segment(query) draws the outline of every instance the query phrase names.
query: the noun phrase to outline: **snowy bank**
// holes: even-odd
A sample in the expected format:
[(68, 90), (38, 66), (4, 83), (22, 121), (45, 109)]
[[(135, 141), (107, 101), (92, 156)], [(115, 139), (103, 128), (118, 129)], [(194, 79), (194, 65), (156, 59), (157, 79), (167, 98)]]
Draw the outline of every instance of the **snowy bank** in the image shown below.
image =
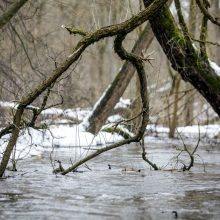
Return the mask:
[[(177, 128), (176, 137), (179, 137), (180, 135), (186, 138), (198, 138), (200, 132), (200, 137), (206, 137), (212, 139), (212, 138), (216, 138), (220, 132), (220, 125), (215, 124), (213, 125), (199, 125), (201, 126), (196, 125), (181, 127), (179, 127)], [(167, 137), (169, 132), (169, 128), (158, 125), (158, 126), (151, 124), (147, 126), (147, 131), (146, 131), (148, 135), (156, 135), (160, 136)]]
[[(82, 109), (78, 108), (74, 109), (68, 109), (64, 110), (59, 108), (51, 108), (42, 112), (43, 116), (52, 115), (56, 118), (57, 123), (49, 124), (47, 130), (37, 130), (30, 128), (25, 129), (20, 132), (20, 136), (16, 145), (15, 158), (21, 158), (39, 155), (46, 149), (61, 148), (75, 148), (81, 151), (86, 148), (87, 154), (90, 147), (99, 146), (95, 148), (98, 148), (113, 143), (117, 142), (123, 139), (123, 137), (116, 133), (100, 132), (96, 135), (86, 132), (83, 123), (78, 125), (69, 122), (69, 120), (57, 116), (67, 116), (71, 118), (77, 118), (80, 122), (93, 112), (88, 109)], [(197, 139), (200, 131), (200, 137), (215, 138), (220, 132), (220, 125), (207, 125), (203, 126), (193, 125), (195, 126), (179, 127), (177, 128), (178, 132), (176, 135), (177, 139), (180, 135), (184, 138), (192, 138)], [(160, 137), (160, 141), (168, 137), (169, 128), (152, 124), (147, 126), (146, 132), (146, 136), (151, 137)], [(115, 122), (122, 120), (121, 115), (113, 115), (108, 118), (108, 125), (104, 125), (103, 128), (109, 126), (113, 126)], [(10, 136), (6, 134), (0, 141), (0, 153), (3, 153)], [(131, 104), (129, 100), (120, 99), (117, 107), (126, 107)], [(12, 108), (16, 108), (16, 104), (12, 102), (0, 102), (0, 106), (3, 106)], [(157, 138), (154, 138), (150, 140), (157, 142)], [(42, 123), (46, 123), (47, 119), (42, 121)], [(126, 130), (127, 133), (131, 134)], [(121, 128), (124, 128), (117, 125)]]
[[(18, 141), (16, 145), (16, 158), (22, 158), (30, 156), (35, 156), (41, 154), (42, 151), (47, 148), (51, 149), (55, 147), (56, 148), (62, 147), (69, 148), (77, 147), (78, 148), (88, 148), (92, 146), (97, 146), (101, 145), (102, 146), (116, 142), (123, 139), (119, 134), (113, 134), (105, 132), (99, 132), (99, 134), (95, 136), (94, 135), (83, 130), (80, 125), (71, 125), (73, 126), (65, 125), (52, 125), (46, 130), (37, 130), (30, 128), (21, 131)], [(9, 134), (0, 140), (0, 152), (3, 153), (9, 138)]]

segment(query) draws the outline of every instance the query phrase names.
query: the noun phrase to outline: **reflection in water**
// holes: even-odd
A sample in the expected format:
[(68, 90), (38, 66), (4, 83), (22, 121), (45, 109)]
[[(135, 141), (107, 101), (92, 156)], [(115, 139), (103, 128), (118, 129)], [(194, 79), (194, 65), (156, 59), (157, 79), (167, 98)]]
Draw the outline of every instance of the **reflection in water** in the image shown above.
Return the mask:
[[(118, 219), (135, 219), (139, 220), (152, 219), (175, 219), (176, 214), (179, 219), (217, 219), (220, 215), (220, 162), (220, 152), (214, 149), (208, 153), (204, 149), (200, 149), (199, 154), (205, 161), (207, 173), (203, 173), (203, 163), (199, 159), (191, 172), (181, 172), (151, 171), (146, 163), (141, 160), (141, 152), (133, 145), (114, 150), (103, 155), (87, 164), (93, 169), (91, 171), (84, 167), (79, 168), (84, 173), (73, 173), (66, 176), (53, 175), (49, 157), (50, 152), (45, 152), (43, 159), (30, 158), (19, 163), (19, 172), (10, 174), (17, 175), (13, 178), (10, 178), (0, 181), (0, 219), (54, 219), (105, 219), (109, 220)], [(148, 157), (160, 165), (166, 164), (169, 159), (173, 157), (176, 153), (172, 147), (152, 144), (148, 150)], [(69, 162), (70, 152), (66, 149), (58, 149), (55, 154), (55, 159), (60, 159), (65, 167)], [(124, 168), (131, 171), (140, 169), (142, 172), (123, 172)], [(110, 170), (108, 164), (112, 164)]]

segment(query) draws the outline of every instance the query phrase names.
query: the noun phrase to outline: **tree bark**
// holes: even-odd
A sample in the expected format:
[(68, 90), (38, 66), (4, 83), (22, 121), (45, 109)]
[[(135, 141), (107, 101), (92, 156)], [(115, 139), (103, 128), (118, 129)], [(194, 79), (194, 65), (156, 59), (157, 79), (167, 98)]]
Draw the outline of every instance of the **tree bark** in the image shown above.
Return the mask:
[(169, 128), (170, 129), (169, 134), (169, 138), (174, 138), (175, 132), (178, 122), (178, 111), (179, 95), (179, 91), (181, 80), (180, 76), (178, 74), (175, 81), (174, 89), (175, 87), (174, 94), (174, 100), (173, 113), (171, 114), (171, 118)]
[[(174, 19), (168, 7), (165, 4), (155, 15), (150, 18), (150, 23), (153, 31), (156, 37), (167, 57), (170, 61), (174, 69), (181, 75), (182, 79), (186, 81), (191, 83), (209, 103), (213, 108), (216, 113), (220, 116), (220, 78), (210, 66), (208, 60), (201, 56), (197, 50), (193, 47), (192, 42), (184, 37), (182, 33), (178, 28)], [(153, 0), (143, 0), (146, 8)]]
[(18, 108), (14, 117), (14, 121), (13, 126), (12, 135), (6, 148), (5, 152), (4, 152), (2, 160), (0, 166), (0, 177), (2, 177), (4, 173), (6, 168), (11, 155), (11, 153), (13, 149), (15, 144), (16, 144), (18, 136), (19, 136), (20, 124), (22, 117), (24, 109), (24, 108), (20, 107), (22, 108)]
[[(192, 89), (193, 88), (191, 84), (190, 83), (186, 83), (185, 85), (185, 89), (186, 91), (191, 90), (193, 91), (188, 92), (188, 94), (186, 94), (185, 101), (185, 125), (188, 126), (193, 123), (194, 113), (193, 115), (194, 107), (194, 92)], [(194, 38), (196, 37), (196, 28), (197, 12), (198, 12), (195, 0), (191, 0), (190, 4), (189, 15), (189, 22), (188, 20), (189, 31), (190, 35)]]
[[(219, 0), (214, 0), (214, 10), (215, 16), (219, 16), (220, 14), (220, 4)], [(219, 43), (220, 45), (220, 27), (218, 26), (216, 26), (215, 29), (216, 40), (218, 44)], [(215, 55), (217, 63), (220, 64), (220, 47), (216, 47)]]
[(0, 29), (4, 27), (19, 10), (28, 0), (16, 0), (8, 9), (7, 11), (3, 13), (0, 17)]

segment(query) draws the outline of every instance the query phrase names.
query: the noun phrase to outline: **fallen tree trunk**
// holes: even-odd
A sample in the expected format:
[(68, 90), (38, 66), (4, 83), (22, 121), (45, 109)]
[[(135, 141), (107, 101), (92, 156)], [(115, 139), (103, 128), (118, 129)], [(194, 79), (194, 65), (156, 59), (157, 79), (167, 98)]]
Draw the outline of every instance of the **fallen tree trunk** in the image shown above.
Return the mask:
[[(125, 91), (135, 73), (135, 69), (129, 61), (127, 60), (123, 65), (119, 72), (113, 81), (95, 105), (91, 114), (85, 119), (83, 123), (87, 131), (96, 134), (100, 131), (101, 127), (103, 126), (107, 119), (112, 113), (116, 104), (117, 104), (120, 98)], [(147, 24), (136, 42), (131, 52), (137, 55), (141, 54), (142, 50), (147, 50), (151, 44), (154, 38), (154, 35), (152, 31), (149, 22)], [(167, 4), (171, 5), (172, 1), (173, 0), (169, 0)]]
[[(97, 103), (93, 109), (92, 114), (88, 116), (89, 117), (85, 120), (89, 122), (84, 122), (87, 131), (93, 133), (93, 134), (97, 134), (106, 121), (113, 111), (114, 108), (125, 91), (128, 85), (136, 71), (133, 65), (128, 61), (126, 61), (117, 75), (113, 81), (104, 93), (102, 97), (97, 101)], [(142, 32), (139, 38), (135, 44), (132, 50), (132, 53), (139, 55), (140, 55), (143, 49), (147, 49), (150, 45), (154, 37), (154, 35), (150, 27), (150, 24), (148, 23)]]

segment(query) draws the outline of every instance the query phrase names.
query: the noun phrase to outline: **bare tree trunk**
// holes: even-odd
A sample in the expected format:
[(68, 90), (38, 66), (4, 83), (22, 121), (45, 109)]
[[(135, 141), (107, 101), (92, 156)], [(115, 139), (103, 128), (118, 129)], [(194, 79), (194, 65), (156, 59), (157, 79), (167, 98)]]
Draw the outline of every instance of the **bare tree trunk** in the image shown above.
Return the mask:
[(142, 108), (141, 101), (140, 92), (139, 94), (140, 88), (140, 83), (138, 77), (136, 77), (135, 88), (135, 97), (133, 103), (132, 101), (131, 110), (131, 118), (136, 118), (130, 123), (132, 123), (130, 127), (130, 130), (135, 133), (136, 133), (137, 129), (138, 129), (141, 122), (141, 117), (135, 117), (139, 114), (140, 114)]
[(2, 177), (4, 173), (6, 168), (11, 155), (13, 149), (15, 144), (16, 144), (18, 136), (19, 136), (20, 124), (24, 109), (23, 106), (16, 111), (16, 113), (14, 117), (14, 121), (12, 134), (6, 149), (3, 156), (0, 166), (0, 177)]
[[(194, 101), (194, 93), (192, 85), (190, 83), (186, 83), (185, 88), (186, 91), (191, 90), (193, 91), (191, 91), (186, 94), (185, 101), (185, 125), (187, 126), (191, 124), (193, 124), (193, 120), (194, 116), (193, 113), (194, 107), (193, 109)], [(191, 0), (190, 4), (189, 15), (189, 22), (188, 20), (189, 26), (189, 32), (193, 38), (195, 38), (196, 32), (196, 28), (197, 10), (198, 12), (195, 0)]]
[[(219, 18), (220, 12), (220, 4), (219, 0), (214, 0), (214, 10), (215, 16), (218, 16)], [(216, 47), (215, 55), (217, 63), (220, 64), (220, 47)], [(216, 36), (217, 43), (220, 43), (220, 27), (216, 26), (215, 28), (216, 34), (215, 32)]]
[(180, 75), (176, 76), (176, 78), (174, 88), (175, 88), (174, 93), (174, 101), (173, 112), (171, 117), (170, 124), (169, 128), (170, 128), (169, 134), (169, 138), (174, 138), (175, 131), (177, 126), (178, 120), (178, 111), (179, 95), (179, 90), (181, 82), (181, 78), (178, 76)]
[(105, 66), (104, 61), (104, 56), (106, 49), (106, 43), (102, 42), (99, 42), (102, 44), (99, 44), (97, 48), (98, 48), (98, 55), (97, 59), (99, 60), (98, 63), (98, 71), (99, 83), (96, 89), (97, 93), (99, 94), (103, 91), (105, 87), (104, 86), (104, 76), (103, 72), (104, 68), (103, 67)]
[(18, 11), (28, 0), (16, 0), (9, 8), (9, 9), (0, 16), (0, 29), (10, 21), (13, 16), (14, 18), (14, 16)]
[[(89, 126), (85, 129), (88, 131), (94, 134), (96, 134), (101, 128), (109, 116), (112, 112), (114, 108), (114, 107), (119, 100), (121, 96), (122, 96), (128, 85), (135, 72), (135, 68), (133, 66), (130, 62), (126, 61), (114, 80), (101, 98), (97, 103), (98, 103), (95, 107), (91, 115), (88, 120), (89, 122)], [(152, 41), (154, 36), (152, 32), (149, 24), (147, 24), (132, 50), (132, 53), (136, 53), (134, 54), (140, 55), (143, 49), (145, 49), (149, 47)]]

